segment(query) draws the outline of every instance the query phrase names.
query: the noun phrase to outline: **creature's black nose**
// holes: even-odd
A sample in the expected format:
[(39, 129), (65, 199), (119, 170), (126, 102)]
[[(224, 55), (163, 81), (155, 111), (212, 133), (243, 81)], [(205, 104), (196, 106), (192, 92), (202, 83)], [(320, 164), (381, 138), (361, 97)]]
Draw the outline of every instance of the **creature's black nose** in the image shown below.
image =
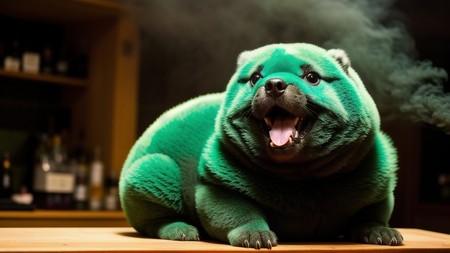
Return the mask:
[(265, 84), (265, 90), (268, 95), (276, 99), (277, 98), (283, 94), (287, 87), (288, 86), (284, 80), (277, 78), (271, 78), (273, 79), (269, 79)]

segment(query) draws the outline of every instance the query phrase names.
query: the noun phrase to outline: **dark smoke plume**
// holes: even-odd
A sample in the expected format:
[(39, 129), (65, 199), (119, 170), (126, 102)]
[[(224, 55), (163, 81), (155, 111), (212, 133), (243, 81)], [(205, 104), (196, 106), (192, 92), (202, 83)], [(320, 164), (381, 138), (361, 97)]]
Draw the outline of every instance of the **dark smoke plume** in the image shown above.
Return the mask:
[[(198, 92), (223, 90), (228, 78), (233, 71), (235, 60), (239, 52), (271, 43), (292, 42), (304, 42), (313, 43), (326, 48), (342, 48), (349, 54), (353, 66), (360, 75), (376, 102), (384, 118), (403, 117), (435, 125), (450, 133), (450, 95), (443, 92), (443, 85), (447, 78), (445, 70), (434, 66), (428, 61), (417, 60), (413, 40), (401, 23), (396, 20), (391, 10), (393, 1), (389, 0), (250, 0), (158, 0), (136, 1), (128, 0), (138, 6), (137, 18), (151, 42), (150, 50), (158, 60), (154, 65), (165, 65), (167, 77), (163, 81), (172, 87), (168, 92), (178, 92), (194, 88)], [(163, 54), (153, 51), (163, 51)]]

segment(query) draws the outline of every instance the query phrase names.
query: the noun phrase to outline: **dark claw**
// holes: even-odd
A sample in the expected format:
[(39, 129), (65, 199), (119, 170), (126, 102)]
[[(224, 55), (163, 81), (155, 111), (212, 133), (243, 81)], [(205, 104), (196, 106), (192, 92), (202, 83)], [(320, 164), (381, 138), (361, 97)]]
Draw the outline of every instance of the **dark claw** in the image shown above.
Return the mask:
[(257, 240), (256, 243), (255, 247), (256, 249), (260, 249), (261, 248), (261, 244), (259, 240)]
[(397, 238), (393, 237), (392, 236), (391, 243), (390, 241), (389, 245), (399, 245)]
[(244, 243), (244, 247), (249, 248), (250, 246), (250, 245), (248, 240), (244, 240), (243, 245)]
[(398, 243), (397, 239), (394, 237), (393, 237), (390, 242), (389, 245), (393, 246), (391, 245), (397, 245)]
[(267, 240), (267, 247), (268, 249), (272, 249), (272, 244), (270, 240)]
[(383, 245), (382, 239), (379, 237), (377, 237), (377, 244), (381, 245), (382, 243)]

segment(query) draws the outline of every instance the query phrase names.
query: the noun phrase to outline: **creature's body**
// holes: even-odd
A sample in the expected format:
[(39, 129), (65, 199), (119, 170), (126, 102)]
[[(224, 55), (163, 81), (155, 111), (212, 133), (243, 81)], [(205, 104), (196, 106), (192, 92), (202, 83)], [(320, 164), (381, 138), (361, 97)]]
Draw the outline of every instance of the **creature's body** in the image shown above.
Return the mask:
[(327, 50), (308, 44), (277, 44), (242, 53), (238, 61), (238, 66), (224, 93), (204, 96), (186, 102), (165, 113), (144, 133), (131, 150), (122, 172), (120, 184), (121, 201), (129, 222), (138, 232), (151, 237), (178, 240), (197, 240), (203, 235), (239, 246), (269, 248), (277, 244), (277, 240), (315, 240), (334, 239), (343, 234), (353, 241), (378, 244), (399, 245), (402, 241), (401, 235), (387, 225), (392, 211), (397, 164), (396, 152), (387, 136), (380, 131), (379, 115), (375, 104), (350, 64), (346, 54), (340, 50)]

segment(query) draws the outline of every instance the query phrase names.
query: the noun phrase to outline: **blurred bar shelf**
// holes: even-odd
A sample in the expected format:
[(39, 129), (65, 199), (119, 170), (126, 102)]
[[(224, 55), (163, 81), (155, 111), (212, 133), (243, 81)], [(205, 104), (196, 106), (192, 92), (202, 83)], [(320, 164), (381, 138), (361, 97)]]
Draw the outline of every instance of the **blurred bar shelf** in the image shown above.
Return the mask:
[[(82, 146), (87, 150), (100, 146), (106, 174), (113, 172), (118, 176), (129, 151), (137, 138), (137, 109), (139, 76), (140, 38), (139, 28), (132, 16), (132, 10), (127, 3), (117, 0), (25, 0), (21, 1), (0, 1), (0, 19), (6, 20), (2, 26), (13, 30), (18, 27), (23, 27), (27, 24), (37, 26), (36, 31), (40, 31), (39, 26), (49, 34), (55, 34), (55, 44), (67, 45), (67, 49), (78, 48), (86, 58), (87, 78), (78, 78), (48, 74), (37, 74), (0, 70), (0, 86), (12, 94), (6, 106), (28, 104), (38, 112), (49, 107), (56, 112), (61, 111), (67, 115), (67, 120), (70, 124), (67, 138), (72, 145), (69, 149), (75, 148), (82, 132), (83, 138)], [(128, 226), (123, 213), (119, 211), (109, 211), (41, 210), (32, 211), (0, 211), (0, 227), (79, 227), (84, 226), (91, 227)], [(52, 99), (51, 103), (35, 106), (35, 101), (41, 96), (32, 96), (20, 90), (32, 87), (34, 92), (34, 85), (44, 87), (51, 92)], [(23, 127), (22, 122), (11, 123), (11, 129), (25, 132), (29, 126)], [(10, 92), (7, 87), (19, 87)], [(38, 125), (37, 119), (30, 124)]]
[(124, 213), (121, 211), (93, 211), (85, 210), (87, 211), (69, 210), (35, 210), (33, 211), (0, 211), (0, 227), (106, 227), (104, 226), (113, 227), (124, 227), (129, 226), (126, 220)]
[(76, 78), (72, 77), (61, 76), (49, 74), (17, 72), (1, 70), (0, 68), (0, 77), (5, 78), (10, 78), (18, 80), (31, 81), (44, 83), (60, 85), (64, 86), (87, 87), (88, 83), (87, 79)]

